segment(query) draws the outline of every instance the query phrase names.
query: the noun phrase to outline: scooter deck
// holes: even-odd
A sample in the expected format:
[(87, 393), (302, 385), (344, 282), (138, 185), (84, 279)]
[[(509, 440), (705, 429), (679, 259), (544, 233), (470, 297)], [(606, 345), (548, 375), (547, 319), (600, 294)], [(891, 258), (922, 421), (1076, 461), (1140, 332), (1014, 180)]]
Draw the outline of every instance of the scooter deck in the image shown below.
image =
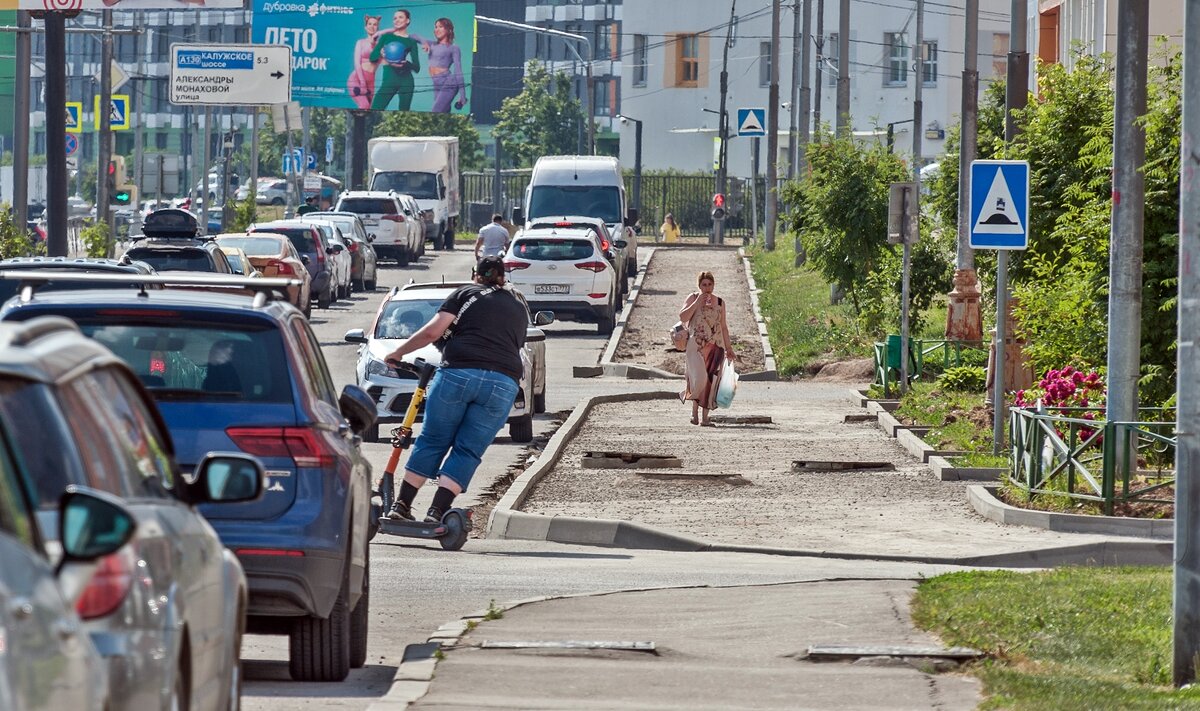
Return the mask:
[(379, 520), (380, 531), (387, 534), (418, 538), (434, 539), (440, 538), (446, 534), (448, 530), (446, 525), (442, 522), (434, 523), (412, 521), (394, 520), (382, 516)]

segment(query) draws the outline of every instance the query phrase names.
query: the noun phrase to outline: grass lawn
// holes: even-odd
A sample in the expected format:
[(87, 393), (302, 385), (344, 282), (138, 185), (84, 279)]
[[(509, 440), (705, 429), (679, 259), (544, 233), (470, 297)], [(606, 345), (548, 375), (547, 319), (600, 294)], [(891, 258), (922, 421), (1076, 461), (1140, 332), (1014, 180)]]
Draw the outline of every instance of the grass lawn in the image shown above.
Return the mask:
[(834, 359), (870, 356), (872, 338), (861, 330), (849, 304), (829, 305), (830, 287), (818, 273), (809, 267), (794, 268), (795, 253), (792, 238), (785, 237), (778, 240), (774, 251), (765, 251), (758, 243), (747, 248), (759, 294), (760, 307), (767, 322), (778, 371), (783, 376), (803, 373), (809, 364), (821, 359)]
[(981, 708), (1046, 710), (1089, 709), (1200, 709), (1200, 687), (1176, 692), (1171, 686), (1171, 622), (1172, 578), (1170, 568), (1062, 568), (1043, 572), (976, 571), (946, 574), (921, 582), (911, 608), (916, 624), (939, 635), (945, 644), (975, 647), (995, 657), (970, 668), (983, 682), (987, 699)]
[(960, 392), (941, 389), (936, 383), (918, 383), (913, 384), (901, 401), (900, 406), (893, 414), (904, 422), (910, 420), (919, 425), (933, 427), (924, 437), (925, 441), (939, 449), (972, 452), (985, 452), (990, 454), (992, 450), (992, 437), (991, 412), (983, 406), (984, 394), (976, 392)]

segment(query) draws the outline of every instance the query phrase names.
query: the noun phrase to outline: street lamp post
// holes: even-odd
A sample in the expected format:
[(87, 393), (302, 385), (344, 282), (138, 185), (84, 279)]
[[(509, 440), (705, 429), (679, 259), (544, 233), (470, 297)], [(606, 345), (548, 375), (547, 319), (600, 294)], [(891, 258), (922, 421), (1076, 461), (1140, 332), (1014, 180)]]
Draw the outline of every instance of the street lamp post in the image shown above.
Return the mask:
[(642, 152), (642, 120), (629, 117), (624, 115), (619, 114), (615, 117), (623, 123), (627, 123), (632, 122), (635, 127), (635, 159), (633, 193), (633, 204), (640, 214), (641, 208)]

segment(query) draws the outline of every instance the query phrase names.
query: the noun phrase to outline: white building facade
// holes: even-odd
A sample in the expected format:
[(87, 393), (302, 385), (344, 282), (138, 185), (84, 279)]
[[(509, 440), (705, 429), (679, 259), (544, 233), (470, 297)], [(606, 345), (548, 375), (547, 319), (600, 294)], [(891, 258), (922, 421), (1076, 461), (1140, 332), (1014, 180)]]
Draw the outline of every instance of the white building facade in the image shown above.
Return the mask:
[[(621, 114), (643, 122), (643, 169), (713, 171), (723, 45), (729, 24), (730, 0), (624, 0), (621, 45)], [(885, 142), (889, 123), (893, 124), (894, 151), (912, 155), (912, 115), (916, 75), (912, 49), (916, 28), (915, 0), (851, 0), (850, 63), (852, 128), (856, 135)], [(963, 9), (926, 2), (924, 20), (922, 162), (934, 161), (943, 151), (947, 127), (959, 120), (965, 20)], [(770, 65), (770, 3), (739, 3), (728, 60), (728, 110), (731, 136), (736, 136), (737, 109), (767, 106)], [(812, 55), (820, 70), (810, 76), (814, 107), (820, 94), (820, 122), (832, 129), (836, 122), (836, 86), (838, 62), (838, 1), (826, 0), (821, 32), (813, 0), (812, 36), (825, 39), (819, 50), (815, 40)], [(1004, 0), (980, 0), (979, 63), (981, 91), (994, 76), (1002, 77), (1009, 44), (1009, 3)], [(781, 16), (779, 58), (780, 113), (780, 174), (785, 176), (793, 82), (792, 57), (803, 46), (794, 40), (792, 7), (803, 3), (787, 1)], [(751, 175), (750, 139), (733, 137), (727, 150), (730, 176)], [(634, 124), (616, 124), (621, 133), (621, 163), (630, 168), (635, 160)], [(760, 171), (766, 172), (766, 140), (762, 140)]]

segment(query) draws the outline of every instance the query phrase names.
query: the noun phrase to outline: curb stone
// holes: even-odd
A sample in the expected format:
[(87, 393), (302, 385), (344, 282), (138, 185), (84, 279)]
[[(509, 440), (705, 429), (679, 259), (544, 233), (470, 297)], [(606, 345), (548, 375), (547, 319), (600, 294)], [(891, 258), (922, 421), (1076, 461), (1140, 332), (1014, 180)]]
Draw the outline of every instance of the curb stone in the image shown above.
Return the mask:
[(607, 371), (607, 366), (613, 365), (612, 359), (615, 355), (620, 340), (632, 311), (641, 292), (644, 281), (652, 263), (657, 249), (651, 247), (644, 267), (640, 268), (632, 286), (625, 300), (625, 305), (618, 317), (616, 325), (608, 340), (599, 360), (599, 365)]
[(943, 481), (952, 481), (959, 480), (970, 481), (993, 482), (1000, 480), (1004, 475), (1006, 470), (1002, 468), (984, 467), (962, 467), (954, 465), (947, 458), (940, 456), (932, 456), (928, 464), (938, 478)]
[(742, 261), (747, 282), (752, 311), (757, 326), (764, 355), (764, 370), (761, 374), (755, 373), (740, 376), (740, 379), (761, 380), (778, 380), (776, 361), (770, 342), (767, 324), (761, 312), (758, 297), (759, 290), (753, 277), (751, 262), (747, 256), (744, 248), (738, 248), (738, 254)]
[(972, 485), (968, 487), (968, 499), (974, 510), (984, 517), (1005, 525), (1019, 525), (1061, 532), (1114, 535), (1166, 540), (1169, 548), (1174, 537), (1174, 519), (1149, 519), (1085, 515), (1025, 509), (1009, 505), (995, 496), (996, 486)]

